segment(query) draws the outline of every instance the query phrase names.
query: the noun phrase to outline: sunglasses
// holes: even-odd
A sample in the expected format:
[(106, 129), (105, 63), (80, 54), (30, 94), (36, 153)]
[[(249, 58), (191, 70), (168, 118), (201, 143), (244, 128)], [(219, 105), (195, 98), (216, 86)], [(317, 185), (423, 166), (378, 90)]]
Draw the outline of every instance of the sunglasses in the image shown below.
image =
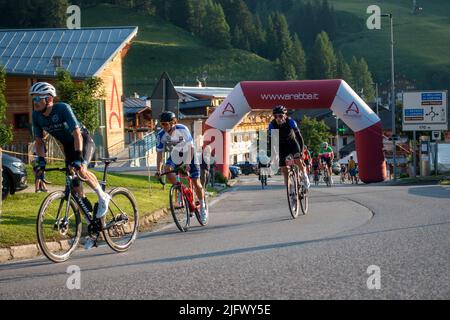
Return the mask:
[(283, 119), (284, 117), (284, 115), (274, 115), (274, 118), (277, 119)]
[(42, 100), (45, 99), (49, 98), (51, 96), (36, 96), (32, 98), (32, 101), (38, 103)]
[(161, 125), (165, 127), (168, 126), (170, 126), (171, 123), (167, 122), (161, 122)]

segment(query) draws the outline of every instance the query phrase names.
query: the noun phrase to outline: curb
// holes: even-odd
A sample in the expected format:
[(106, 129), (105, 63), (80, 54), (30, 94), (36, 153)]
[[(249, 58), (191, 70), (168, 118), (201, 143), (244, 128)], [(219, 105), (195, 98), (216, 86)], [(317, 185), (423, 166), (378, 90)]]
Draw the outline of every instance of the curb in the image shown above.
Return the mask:
[[(0, 263), (4, 263), (19, 260), (30, 259), (42, 256), (42, 254), (37, 244), (27, 244), (29, 245), (15, 246), (7, 248), (0, 248)], [(152, 213), (147, 216), (141, 218), (140, 224), (140, 228), (144, 228), (144, 230), (149, 227), (155, 224), (169, 213), (169, 209), (162, 209)], [(59, 245), (61, 244), (55, 243), (49, 243), (49, 245)], [(82, 244), (82, 241), (79, 242)]]

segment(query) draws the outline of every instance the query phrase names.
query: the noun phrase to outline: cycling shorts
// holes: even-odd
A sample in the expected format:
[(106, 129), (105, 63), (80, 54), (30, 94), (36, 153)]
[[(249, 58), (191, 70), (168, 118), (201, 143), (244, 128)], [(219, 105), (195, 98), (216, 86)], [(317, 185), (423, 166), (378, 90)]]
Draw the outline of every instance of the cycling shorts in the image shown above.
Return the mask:
[[(193, 159), (191, 165), (190, 163), (190, 168), (189, 175), (191, 179), (199, 179), (200, 177), (200, 165), (196, 164), (195, 163)], [(181, 165), (177, 165), (171, 160), (173, 159), (169, 158), (166, 163), (166, 166), (169, 166), (173, 168), (179, 167)]]
[(329, 168), (330, 166), (331, 168), (332, 162), (332, 161), (330, 157), (321, 157), (321, 162), (325, 162)]
[(297, 154), (301, 154), (300, 149), (300, 145), (295, 141), (288, 144), (280, 144), (279, 161), (279, 166), (282, 167), (286, 167), (286, 158), (290, 155), (294, 156), (294, 158)]
[[(82, 131), (83, 147), (83, 154), (84, 164), (88, 165), (91, 161), (92, 160), (95, 153), (96, 147), (95, 143), (91, 136), (86, 132)], [(68, 145), (64, 145), (64, 150), (65, 160), (66, 166), (68, 166), (76, 160), (76, 155), (75, 146), (72, 144)]]

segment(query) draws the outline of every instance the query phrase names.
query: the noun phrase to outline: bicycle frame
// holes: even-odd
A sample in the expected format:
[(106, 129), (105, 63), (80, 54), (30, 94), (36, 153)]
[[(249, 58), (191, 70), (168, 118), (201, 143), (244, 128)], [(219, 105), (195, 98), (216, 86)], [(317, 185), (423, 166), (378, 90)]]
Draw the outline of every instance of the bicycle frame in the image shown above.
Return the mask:
[[(176, 175), (176, 185), (178, 185), (181, 187), (182, 195), (186, 196), (186, 198), (188, 201), (190, 212), (192, 213), (199, 209), (200, 209), (200, 204), (195, 203), (194, 200), (193, 179), (188, 175), (184, 176), (181, 174), (179, 169), (175, 169), (175, 170), (161, 174), (160, 176), (169, 175), (167, 174), (172, 174), (172, 173)], [(182, 181), (183, 178), (188, 180), (188, 186), (184, 185)], [(165, 183), (160, 179), (159, 180), (159, 181), (164, 187)]]
[[(81, 178), (72, 168), (51, 168), (45, 170), (46, 172), (57, 171), (61, 172), (65, 172), (66, 176), (65, 188), (64, 192), (65, 196), (61, 201), (55, 221), (55, 226), (57, 228), (60, 217), (61, 210), (63, 205), (64, 201), (67, 201), (64, 219), (62, 220), (63, 224), (68, 222), (70, 206), (72, 197), (77, 206), (78, 210), (82, 213), (85, 220), (88, 225), (93, 225), (97, 220), (95, 216), (95, 211), (94, 207), (91, 213), (82, 199), (74, 190), (73, 186), (73, 182), (76, 178), (86, 183), (86, 180)], [(107, 170), (110, 163), (105, 163), (105, 168), (103, 174), (103, 180), (98, 182), (105, 193), (106, 190), (106, 186)]]

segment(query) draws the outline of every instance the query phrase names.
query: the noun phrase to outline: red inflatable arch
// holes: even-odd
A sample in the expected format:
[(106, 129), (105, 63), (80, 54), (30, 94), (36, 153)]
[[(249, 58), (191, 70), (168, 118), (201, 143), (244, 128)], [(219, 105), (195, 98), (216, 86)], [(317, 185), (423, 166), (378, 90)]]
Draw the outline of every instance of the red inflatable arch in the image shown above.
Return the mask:
[(312, 81), (278, 81), (262, 82), (258, 81), (242, 82), (236, 86), (226, 99), (215, 111), (207, 121), (205, 127), (219, 129), (223, 134), (223, 165), (219, 165), (219, 169), (226, 177), (228, 173), (230, 138), (229, 131), (239, 124), (251, 110), (258, 110), (271, 109), (276, 105), (283, 105), (289, 109), (302, 109), (329, 108), (354, 131), (355, 137), (360, 179), (366, 183), (380, 182), (386, 180), (386, 171), (382, 140), (382, 128), (380, 119), (344, 80), (314, 80)]

